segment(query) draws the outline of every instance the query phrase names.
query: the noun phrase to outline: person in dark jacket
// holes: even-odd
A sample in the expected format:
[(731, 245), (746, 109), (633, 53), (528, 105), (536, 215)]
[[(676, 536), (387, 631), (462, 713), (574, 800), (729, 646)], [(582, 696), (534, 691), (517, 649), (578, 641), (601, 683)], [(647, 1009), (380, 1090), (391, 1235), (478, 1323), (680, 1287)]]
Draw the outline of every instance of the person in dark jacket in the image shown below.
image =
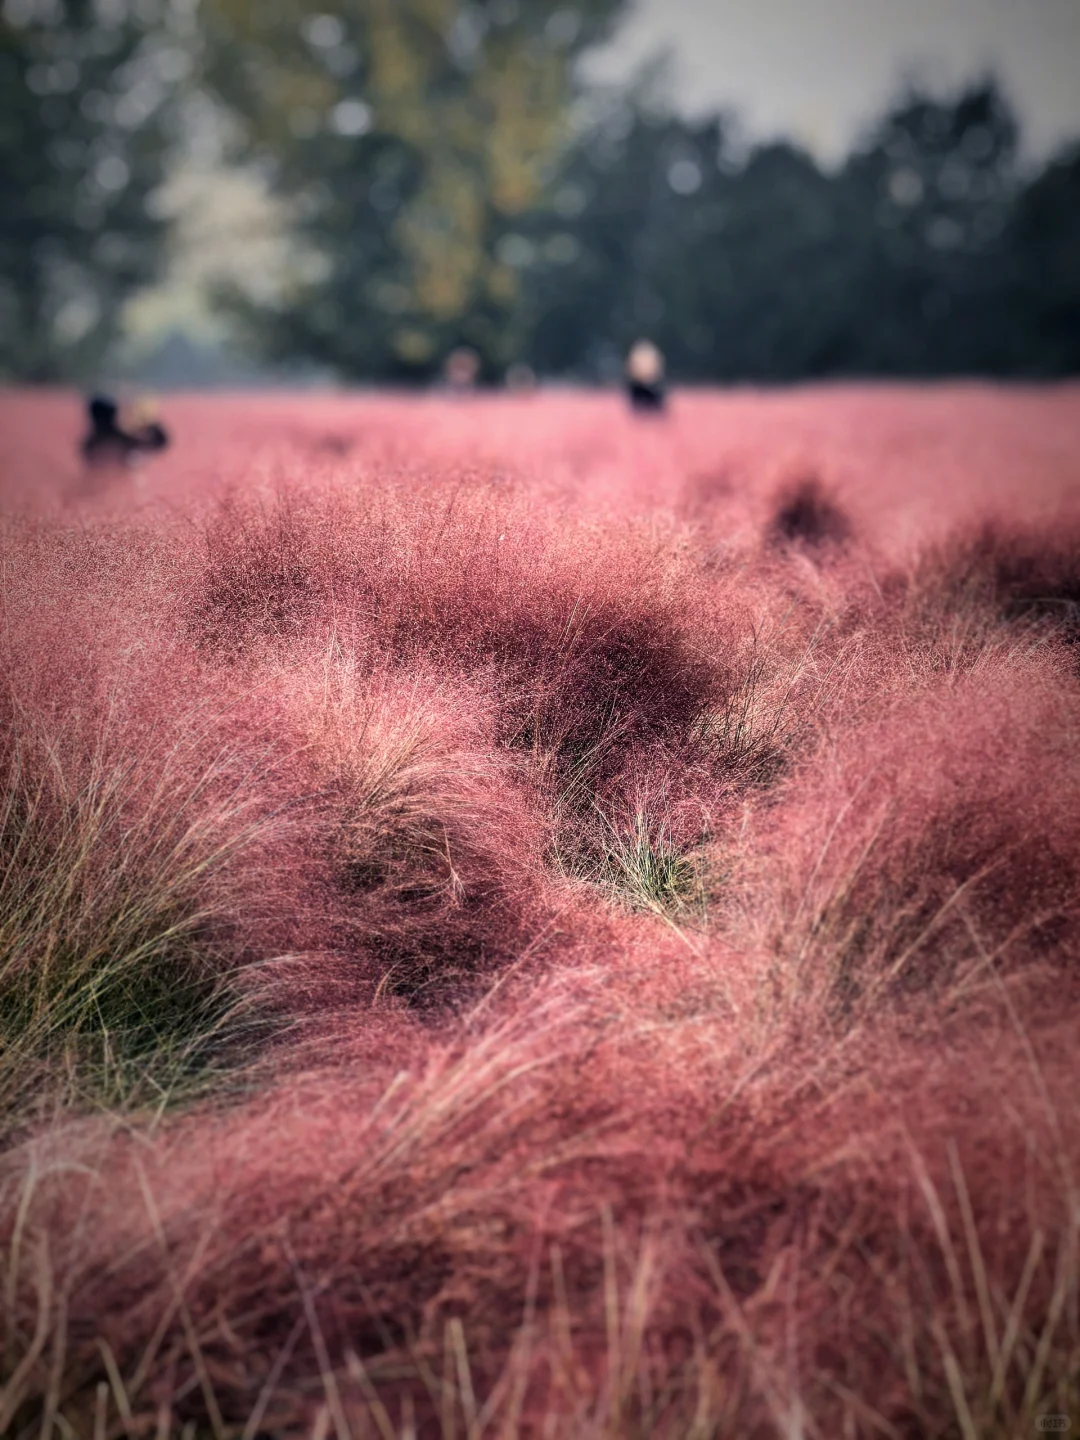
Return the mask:
[(119, 405), (109, 396), (98, 394), (91, 397), (86, 405), (90, 427), (81, 444), (81, 453), (87, 464), (93, 466), (128, 466), (141, 454), (163, 450), (169, 443), (168, 434), (158, 422), (152, 420), (137, 425), (130, 429), (124, 429), (119, 422)]
[(626, 363), (626, 388), (631, 407), (634, 411), (657, 413), (663, 411), (666, 401), (664, 381), (664, 360), (660, 351), (651, 341), (643, 339), (637, 341), (630, 350)]

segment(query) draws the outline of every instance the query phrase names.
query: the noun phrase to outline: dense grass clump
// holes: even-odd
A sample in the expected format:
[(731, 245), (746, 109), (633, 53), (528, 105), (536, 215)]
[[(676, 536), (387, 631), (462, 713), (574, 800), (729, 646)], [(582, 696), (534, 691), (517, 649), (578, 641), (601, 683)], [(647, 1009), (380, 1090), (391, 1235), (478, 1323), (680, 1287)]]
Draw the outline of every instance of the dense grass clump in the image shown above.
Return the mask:
[(1074, 1123), (1080, 944), (1080, 676), (1076, 667), (1073, 473), (1080, 448), (1075, 397), (971, 390), (675, 397), (667, 424), (641, 428), (603, 396), (448, 402), (317, 397), (174, 402), (177, 445), (159, 464), (78, 501), (64, 461), (64, 400), (21, 396), (3, 434), (27, 451), (9, 477), (0, 549), (0, 1433), (16, 1436), (523, 1440), (527, 1437), (1010, 1437), (1080, 1409), (1080, 1135)]
[(775, 499), (775, 509), (771, 524), (771, 538), (775, 544), (801, 544), (813, 550), (842, 545), (851, 536), (851, 524), (845, 512), (827, 492), (816, 477), (810, 477), (785, 487)]
[(189, 625), (195, 643), (226, 656), (321, 633), (364, 668), (392, 663), (405, 670), (432, 666), (493, 682), (500, 702), (499, 740), (512, 747), (545, 749), (572, 760), (636, 740), (685, 731), (709, 702), (737, 682), (724, 652), (726, 613), (705, 612), (690, 573), (667, 570), (632, 533), (612, 540), (583, 529), (553, 536), (525, 511), (499, 521), (511, 532), (495, 535), (486, 498), (456, 491), (451, 497), (419, 495), (405, 510), (399, 498), (275, 494), (260, 506), (227, 501), (207, 521), (205, 567), (193, 597)]
[(56, 1084), (76, 1101), (122, 1106), (169, 1104), (176, 1092), (207, 1081), (227, 1055), (239, 998), (228, 988), (230, 900), (224, 879), (254, 835), (253, 796), (237, 773), (236, 756), (201, 752), (189, 734), (166, 754), (125, 752), (120, 735), (101, 734), (87, 745), (83, 736), (48, 731), (11, 705), (0, 776), (0, 1092), (9, 1115), (35, 1101), (56, 1102)]
[(1080, 631), (1080, 520), (1068, 514), (1051, 523), (1011, 525), (1006, 521), (985, 521), (951, 538), (924, 566), (923, 583), (931, 589), (944, 587), (955, 605), (994, 610), (1002, 619), (1029, 626), (1041, 624), (1058, 630), (1074, 643)]

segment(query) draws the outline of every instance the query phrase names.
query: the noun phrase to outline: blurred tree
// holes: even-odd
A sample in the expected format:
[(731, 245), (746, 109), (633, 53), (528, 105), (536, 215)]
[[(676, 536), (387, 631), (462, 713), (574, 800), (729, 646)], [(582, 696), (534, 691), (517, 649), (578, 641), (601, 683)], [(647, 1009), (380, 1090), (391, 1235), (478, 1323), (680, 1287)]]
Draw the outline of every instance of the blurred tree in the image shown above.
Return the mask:
[(1006, 252), (1012, 269), (1014, 312), (1023, 329), (1019, 362), (1015, 368), (1022, 374), (1041, 376), (1080, 375), (1080, 143), (1063, 151), (1025, 189), (1019, 199), (1005, 235)]
[(539, 247), (545, 263), (537, 267), (529, 293), (534, 365), (588, 375), (611, 370), (636, 335), (648, 334), (662, 346), (674, 374), (684, 379), (781, 378), (825, 369), (834, 331), (843, 321), (847, 236), (842, 194), (805, 154), (785, 144), (770, 145), (741, 157), (722, 117), (694, 124), (634, 103), (614, 109), (582, 140), (555, 197), (568, 216), (563, 233), (550, 235)]
[(6, 0), (0, 13), (0, 271), (0, 376), (36, 382), (89, 377), (118, 330), (123, 299), (154, 275), (162, 254), (163, 224), (153, 213), (152, 197), (163, 176), (169, 143), (171, 102), (190, 65), (191, 7), (180, 0), (95, 0)]
[(1015, 339), (1007, 308), (1007, 273), (1002, 241), (1020, 185), (1016, 159), (1019, 126), (995, 83), (986, 80), (947, 102), (913, 94), (887, 114), (865, 145), (854, 154), (839, 179), (862, 223), (849, 279), (853, 301), (862, 320), (843, 367), (859, 373), (946, 374), (962, 372), (1005, 373), (1014, 365)]
[(242, 128), (237, 154), (261, 158), (279, 192), (288, 197), (298, 231), (320, 261), (271, 309), (232, 299), (264, 353), (279, 357), (302, 355), (358, 378), (403, 379), (430, 376), (453, 346), (466, 342), (477, 350), (490, 377), (518, 355), (521, 343), (520, 274), (533, 256), (520, 224), (546, 206), (571, 126), (579, 55), (608, 33), (625, 0), (485, 0), (346, 0), (331, 14), (284, 0), (207, 0), (203, 12), (206, 81)]
[(733, 379), (778, 380), (856, 374), (1014, 373), (1031, 369), (1025, 346), (1051, 366), (1076, 365), (1071, 318), (1076, 312), (1077, 164), (1067, 157), (1023, 192), (1016, 162), (1017, 123), (995, 84), (983, 81), (948, 101), (911, 94), (892, 107), (838, 173), (828, 174), (790, 143), (777, 142), (741, 154), (722, 116), (693, 124), (659, 110), (647, 97), (627, 96), (582, 134), (563, 165), (553, 204), (563, 215), (561, 234), (547, 216), (536, 219), (535, 254), (525, 299), (530, 360), (540, 371), (594, 376), (612, 369), (635, 335), (647, 333), (665, 349), (673, 375), (686, 380)]

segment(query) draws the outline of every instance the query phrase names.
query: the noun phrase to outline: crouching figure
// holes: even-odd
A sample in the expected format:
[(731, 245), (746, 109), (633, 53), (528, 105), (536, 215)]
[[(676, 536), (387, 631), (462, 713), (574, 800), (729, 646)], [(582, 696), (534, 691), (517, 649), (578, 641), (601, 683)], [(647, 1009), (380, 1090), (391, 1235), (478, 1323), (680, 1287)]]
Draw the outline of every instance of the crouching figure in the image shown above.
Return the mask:
[(125, 430), (119, 422), (119, 407), (116, 401), (106, 395), (95, 395), (88, 401), (87, 410), (90, 427), (81, 444), (81, 453), (86, 463), (91, 466), (129, 467), (140, 455), (160, 451), (169, 445), (169, 437), (164, 428), (155, 420), (145, 420)]

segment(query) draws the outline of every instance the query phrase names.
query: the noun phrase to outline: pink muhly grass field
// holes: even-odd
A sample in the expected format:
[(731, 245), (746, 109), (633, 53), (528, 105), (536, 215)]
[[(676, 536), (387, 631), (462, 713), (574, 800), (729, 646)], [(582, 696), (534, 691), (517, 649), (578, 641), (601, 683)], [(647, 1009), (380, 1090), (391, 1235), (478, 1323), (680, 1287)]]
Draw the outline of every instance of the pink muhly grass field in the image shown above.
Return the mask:
[(714, 1437), (1019, 1437), (1046, 1415), (1080, 1415), (1080, 390), (958, 386), (677, 394), (667, 418), (635, 421), (614, 396), (174, 398), (164, 409), (177, 443), (153, 465), (91, 483), (78, 471), (76, 398), (34, 393), (0, 395), (2, 602), (0, 784), (0, 1433), (23, 1437)]

